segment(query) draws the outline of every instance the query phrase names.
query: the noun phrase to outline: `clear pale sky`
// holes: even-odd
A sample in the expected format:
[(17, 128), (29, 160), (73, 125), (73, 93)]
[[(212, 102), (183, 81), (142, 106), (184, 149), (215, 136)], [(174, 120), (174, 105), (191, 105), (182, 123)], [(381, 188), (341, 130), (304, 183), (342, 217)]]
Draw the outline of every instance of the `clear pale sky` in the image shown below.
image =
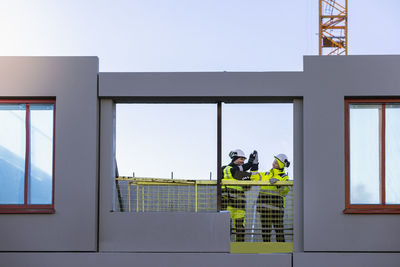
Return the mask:
[[(139, 0), (84, 0), (1, 0), (0, 5), (0, 56), (58, 56), (91, 55), (100, 57), (100, 71), (132, 71), (136, 72), (161, 71), (274, 71), (302, 70), (302, 55), (317, 55), (318, 9), (318, 0), (288, 0), (284, 1), (260, 0)], [(349, 54), (400, 54), (399, 36), (400, 22), (398, 16), (400, 9), (400, 0), (349, 0)]]
[[(211, 178), (216, 180), (217, 176), (217, 104), (118, 104), (116, 110), (116, 154), (120, 176), (131, 176), (134, 171), (136, 177), (170, 178), (173, 171), (175, 179), (199, 179), (203, 180)], [(270, 170), (274, 155), (285, 153), (293, 163), (293, 106), (290, 102), (284, 104), (222, 104), (222, 162), (224, 166), (230, 163), (229, 152), (235, 149), (242, 149), (247, 157), (254, 150), (259, 151), (260, 171)], [(293, 173), (292, 165), (288, 170), (291, 178)]]

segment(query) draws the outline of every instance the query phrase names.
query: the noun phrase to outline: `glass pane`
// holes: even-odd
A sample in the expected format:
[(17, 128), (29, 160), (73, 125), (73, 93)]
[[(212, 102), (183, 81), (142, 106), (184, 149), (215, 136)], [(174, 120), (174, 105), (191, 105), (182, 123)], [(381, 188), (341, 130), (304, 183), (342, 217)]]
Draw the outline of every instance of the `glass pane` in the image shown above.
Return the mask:
[(26, 139), (26, 132), (25, 125), (26, 109), (26, 105), (20, 105), (0, 104), (0, 204), (24, 204), (25, 159), (26, 147), (25, 149)]
[(400, 140), (400, 104), (394, 104), (392, 105), (387, 105), (386, 108), (386, 155), (385, 159), (386, 189), (386, 204), (400, 204)]
[(293, 103), (281, 103), (279, 104), (270, 103), (266, 104), (222, 104), (222, 164), (226, 165), (230, 163), (229, 152), (235, 149), (240, 149), (244, 151), (247, 156), (255, 150), (257, 150), (259, 155), (259, 171), (267, 171), (272, 168), (273, 156), (282, 153), (287, 155), (291, 164), (287, 170), (290, 180), (294, 179), (293, 174)]
[(350, 105), (349, 113), (350, 129), (349, 137), (350, 145), (350, 204), (381, 204), (380, 193), (380, 120), (381, 105)]
[(31, 154), (30, 163), (31, 163), (30, 170), (30, 190), (28, 204), (51, 204), (52, 202), (53, 151), (53, 116), (54, 104), (30, 104), (30, 150)]
[(217, 104), (116, 104), (116, 154), (119, 176), (147, 177), (156, 178), (169, 178), (173, 175), (173, 179), (211, 179), (216, 179), (217, 175)]

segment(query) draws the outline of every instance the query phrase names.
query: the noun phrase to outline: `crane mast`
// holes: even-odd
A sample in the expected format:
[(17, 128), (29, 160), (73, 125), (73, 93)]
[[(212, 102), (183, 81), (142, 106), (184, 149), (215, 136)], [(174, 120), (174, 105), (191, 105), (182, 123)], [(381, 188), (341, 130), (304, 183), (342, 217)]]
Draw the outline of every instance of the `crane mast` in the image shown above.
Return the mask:
[(347, 0), (319, 0), (319, 55), (348, 55), (348, 39), (347, 32), (348, 34), (347, 25), (348, 20), (347, 17)]

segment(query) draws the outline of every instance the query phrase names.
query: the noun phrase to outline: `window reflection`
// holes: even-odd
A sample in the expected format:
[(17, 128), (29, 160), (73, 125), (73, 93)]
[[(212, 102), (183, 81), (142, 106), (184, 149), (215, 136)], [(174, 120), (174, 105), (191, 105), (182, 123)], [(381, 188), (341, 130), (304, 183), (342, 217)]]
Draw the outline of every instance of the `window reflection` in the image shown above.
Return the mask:
[(349, 109), (350, 117), (350, 132), (349, 136), (350, 140), (350, 200), (351, 204), (380, 204), (380, 155), (380, 130), (379, 132), (381, 105), (355, 105), (351, 104)]
[(386, 170), (385, 174), (386, 192), (386, 204), (400, 204), (400, 140), (400, 104), (392, 104), (390, 105), (386, 105), (386, 145), (385, 149), (386, 153), (385, 158), (386, 162), (385, 166)]
[(31, 164), (30, 173), (30, 185), (29, 204), (52, 204), (52, 183), (53, 157), (53, 105), (49, 105), (30, 104), (30, 153), (31, 155), (30, 160)]
[(25, 145), (26, 141), (25, 130), (25, 125), (26, 105), (22, 105), (0, 104), (0, 204), (24, 204), (24, 188), (25, 166)]

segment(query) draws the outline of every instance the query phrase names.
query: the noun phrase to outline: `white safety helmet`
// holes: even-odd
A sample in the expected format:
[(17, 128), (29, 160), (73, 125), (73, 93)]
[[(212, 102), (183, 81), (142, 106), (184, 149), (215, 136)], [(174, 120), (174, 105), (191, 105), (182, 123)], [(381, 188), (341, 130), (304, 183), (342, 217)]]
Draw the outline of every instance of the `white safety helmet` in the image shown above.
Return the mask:
[(229, 156), (232, 160), (235, 156), (237, 158), (242, 157), (246, 159), (245, 153), (240, 149), (236, 149), (234, 150), (229, 153)]
[(283, 164), (283, 167), (288, 167), (290, 166), (290, 162), (288, 161), (288, 157), (284, 154), (279, 154), (273, 157), (279, 161)]

